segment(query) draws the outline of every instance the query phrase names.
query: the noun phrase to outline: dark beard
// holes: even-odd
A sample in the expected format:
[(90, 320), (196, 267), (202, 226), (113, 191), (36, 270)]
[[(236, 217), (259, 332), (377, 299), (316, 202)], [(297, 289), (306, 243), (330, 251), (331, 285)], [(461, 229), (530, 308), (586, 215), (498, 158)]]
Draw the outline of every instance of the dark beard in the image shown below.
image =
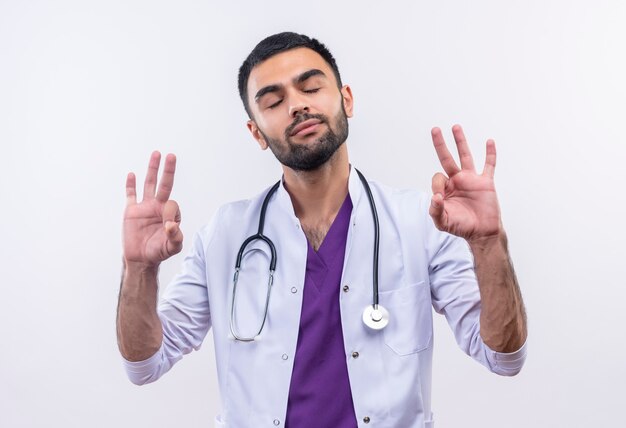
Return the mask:
[[(327, 162), (347, 139), (348, 135), (348, 125), (347, 116), (342, 104), (342, 110), (335, 118), (337, 128), (335, 132), (330, 125), (328, 118), (324, 115), (318, 114), (310, 114), (306, 113), (299, 115), (289, 127), (285, 131), (284, 143), (277, 139), (268, 138), (259, 128), (260, 132), (268, 144), (271, 150), (280, 163), (296, 171), (312, 171), (317, 169)], [(303, 122), (310, 119), (317, 119), (328, 126), (328, 131), (317, 140), (309, 145), (300, 144), (296, 144), (291, 141), (290, 134), (294, 127)]]

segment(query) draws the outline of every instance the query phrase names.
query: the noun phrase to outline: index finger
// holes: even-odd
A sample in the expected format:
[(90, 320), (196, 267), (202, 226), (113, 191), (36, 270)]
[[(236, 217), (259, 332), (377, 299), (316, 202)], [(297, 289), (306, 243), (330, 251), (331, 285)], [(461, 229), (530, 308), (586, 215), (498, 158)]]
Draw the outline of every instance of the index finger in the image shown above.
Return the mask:
[(441, 131), (438, 127), (434, 127), (431, 132), (433, 143), (442, 167), (449, 177), (459, 172), (460, 170), (450, 152), (447, 147)]
[(157, 192), (156, 199), (161, 202), (165, 202), (169, 199), (171, 192), (173, 188), (174, 178), (176, 166), (176, 156), (173, 154), (168, 154), (165, 160), (164, 167), (162, 175)]

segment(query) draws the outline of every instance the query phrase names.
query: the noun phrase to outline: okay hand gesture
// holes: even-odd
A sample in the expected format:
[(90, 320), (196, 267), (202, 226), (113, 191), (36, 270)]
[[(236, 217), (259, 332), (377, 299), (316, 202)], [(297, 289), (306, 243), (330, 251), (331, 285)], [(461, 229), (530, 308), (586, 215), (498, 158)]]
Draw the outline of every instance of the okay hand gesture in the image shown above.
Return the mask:
[(439, 128), (432, 128), (432, 138), (438, 157), (447, 176), (440, 172), (434, 175), (432, 181), (432, 188), (433, 194), (429, 211), (437, 228), (443, 231), (462, 237), (471, 242), (476, 239), (496, 236), (502, 229), (500, 215), (500, 210), (494, 184), (494, 173), (496, 161), (496, 148), (493, 140), (488, 140), (486, 144), (486, 154), (485, 165), (481, 175), (476, 172), (472, 156), (467, 143), (461, 126), (455, 125), (452, 129), (460, 160), (461, 167), (458, 166), (448, 149)]
[(173, 186), (176, 162), (176, 157), (172, 153), (166, 157), (163, 173), (157, 190), (157, 179), (161, 156), (160, 152), (154, 151), (151, 156), (144, 184), (143, 200), (137, 204), (136, 189), (136, 179), (133, 173), (128, 174), (126, 184), (127, 205), (124, 213), (123, 238), (124, 258), (127, 264), (133, 262), (155, 267), (164, 260), (181, 251), (183, 240), (183, 236), (180, 227), (181, 216), (178, 205), (175, 201), (169, 199)]

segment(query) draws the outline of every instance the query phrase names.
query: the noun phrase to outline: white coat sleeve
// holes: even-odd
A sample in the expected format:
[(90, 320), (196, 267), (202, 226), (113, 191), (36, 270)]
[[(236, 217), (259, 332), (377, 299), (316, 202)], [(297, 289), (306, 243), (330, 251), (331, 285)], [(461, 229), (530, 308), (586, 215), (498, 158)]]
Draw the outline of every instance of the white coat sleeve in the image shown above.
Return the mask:
[(492, 350), (484, 343), (480, 334), (480, 313), (481, 305), (479, 289), (474, 269), (473, 257), (468, 244), (464, 239), (437, 230), (430, 220), (426, 222), (429, 226), (427, 247), (429, 254), (429, 274), (433, 307), (437, 313), (444, 314), (453, 332), (458, 345), (463, 351), (495, 373), (506, 376), (513, 376), (521, 370), (526, 356), (526, 344), (513, 353), (501, 353)]
[(124, 365), (128, 376), (131, 382), (140, 385), (156, 381), (187, 353), (199, 349), (211, 325), (211, 321), (207, 289), (206, 263), (204, 252), (204, 240), (210, 240), (215, 221), (214, 219), (210, 225), (202, 231), (195, 234), (190, 252), (186, 256), (184, 260), (182, 270), (165, 289), (159, 300), (158, 313), (163, 329), (163, 339), (160, 349), (151, 357), (143, 361), (133, 362), (124, 359)]

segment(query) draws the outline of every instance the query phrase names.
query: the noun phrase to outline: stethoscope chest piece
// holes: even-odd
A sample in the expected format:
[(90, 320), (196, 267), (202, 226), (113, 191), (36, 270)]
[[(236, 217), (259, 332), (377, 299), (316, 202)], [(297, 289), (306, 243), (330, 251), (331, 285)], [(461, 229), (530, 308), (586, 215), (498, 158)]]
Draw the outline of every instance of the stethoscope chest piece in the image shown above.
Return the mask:
[(362, 318), (365, 325), (370, 328), (374, 330), (381, 330), (387, 326), (389, 321), (389, 313), (383, 306), (379, 305), (368, 305), (363, 312)]

